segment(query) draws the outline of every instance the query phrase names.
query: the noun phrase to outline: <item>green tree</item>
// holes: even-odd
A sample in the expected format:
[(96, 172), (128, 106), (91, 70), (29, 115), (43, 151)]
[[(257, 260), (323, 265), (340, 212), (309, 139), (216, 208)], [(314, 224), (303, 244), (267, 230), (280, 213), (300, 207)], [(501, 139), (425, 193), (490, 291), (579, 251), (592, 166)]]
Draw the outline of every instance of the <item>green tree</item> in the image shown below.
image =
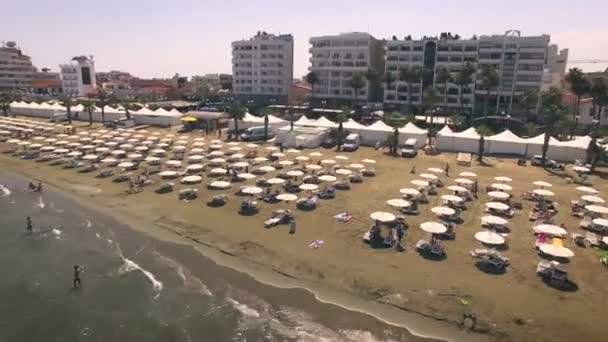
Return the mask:
[(88, 113), (89, 125), (91, 126), (93, 124), (92, 113), (95, 109), (95, 105), (93, 101), (89, 100), (84, 100), (80, 102), (83, 107), (84, 111), (85, 111)]
[(129, 101), (123, 101), (119, 104), (124, 108), (126, 117), (127, 120), (131, 120), (130, 110), (134, 110), (134, 108), (133, 104)]
[(526, 131), (528, 136), (531, 137), (535, 136), (536, 135), (538, 131), (538, 126), (534, 123), (530, 122), (526, 124)]
[(425, 109), (425, 121), (428, 121), (428, 114), (430, 111), (431, 117), (431, 127), (434, 123), (433, 120), (435, 111), (434, 109), (436, 105), (440, 102), (442, 97), (439, 93), (436, 88), (430, 86), (425, 88), (423, 94), (423, 106)]
[(73, 100), (71, 96), (72, 95), (64, 95), (61, 99), (61, 105), (65, 107), (66, 109), (66, 113), (68, 122), (71, 126), (72, 123), (71, 110), (71, 108), (74, 104)]
[(591, 163), (591, 171), (593, 172), (599, 162), (608, 162), (608, 151), (605, 146), (594, 144), (593, 147), (593, 153)]
[[(464, 102), (463, 98), (464, 92), (464, 88), (469, 86), (473, 81), (473, 76), (476, 72), (474, 65), (469, 62), (466, 62), (461, 70), (457, 73), (455, 78), (455, 82), (458, 86), (459, 90), (459, 102), (461, 109), (461, 114), (465, 116)], [(472, 115), (472, 110), (470, 114)], [(472, 121), (472, 117), (470, 118)]]
[(483, 116), (486, 117), (488, 112), (488, 104), (490, 96), (490, 92), (499, 85), (499, 75), (497, 71), (496, 66), (492, 64), (485, 64), (481, 66), (481, 75), (480, 73), (482, 87), (486, 90), (486, 95), (485, 93), (484, 99)]
[(593, 79), (592, 85), (590, 89), (590, 94), (592, 97), (594, 112), (596, 116), (596, 127), (599, 127), (601, 120), (601, 115), (605, 106), (608, 105), (608, 85), (605, 79), (600, 77)]
[[(443, 90), (443, 103), (445, 107), (447, 109), (448, 100), (447, 95), (448, 97), (448, 92), (449, 82), (453, 81), (452, 80), (452, 75), (447, 67), (443, 66), (438, 66), (436, 69), (436, 79), (437, 83), (442, 83), (444, 87)], [(446, 114), (447, 114), (447, 110), (446, 109)]]
[(239, 131), (238, 126), (238, 121), (243, 119), (247, 111), (247, 109), (243, 106), (237, 103), (233, 103), (228, 113), (230, 117), (230, 118), (234, 120), (234, 132), (235, 140), (238, 140), (239, 136), (238, 131)]
[(335, 119), (338, 124), (338, 131), (337, 150), (341, 150), (343, 140), (344, 132), (343, 123), (349, 120), (349, 119), (351, 115), (351, 109), (347, 107), (342, 107), (341, 112), (337, 114)]
[(479, 163), (483, 164), (484, 163), (483, 159), (485, 152), (485, 137), (490, 136), (494, 134), (492, 130), (488, 127), (484, 125), (482, 125), (475, 128), (480, 137), (479, 139), (478, 152), (478, 159)]
[(549, 144), (550, 139), (554, 132), (555, 127), (561, 121), (562, 121), (566, 113), (562, 108), (557, 105), (553, 104), (544, 108), (543, 113), (543, 119), (545, 126), (545, 133), (544, 140), (542, 148), (542, 164), (545, 165)]
[(5, 117), (8, 117), (8, 113), (10, 110), (11, 103), (13, 99), (13, 97), (10, 93), (6, 92), (2, 92), (1, 94), (0, 92), (0, 109), (2, 110)]
[(351, 82), (351, 87), (353, 90), (354, 98), (354, 102), (352, 107), (356, 110), (357, 107), (359, 91), (364, 87), (366, 86), (366, 81), (364, 75), (358, 72), (356, 72), (352, 75)]
[(561, 106), (562, 98), (563, 93), (561, 89), (557, 87), (553, 86), (548, 89), (548, 90), (541, 93), (541, 100), (543, 111), (543, 115), (544, 113), (544, 108), (552, 106)]
[(578, 68), (570, 68), (565, 78), (566, 81), (569, 82), (571, 91), (575, 96), (574, 112), (574, 116), (580, 116), (580, 105), (582, 96), (589, 93), (591, 88), (591, 85), (587, 78), (586, 79), (582, 70)]
[(537, 119), (536, 117), (538, 114), (537, 110), (539, 102), (539, 92), (536, 90), (529, 90), (521, 96), (520, 101), (521, 105), (526, 116), (526, 120), (529, 121), (532, 117), (531, 113), (535, 114), (534, 115), (534, 120), (536, 123)]
[(273, 109), (269, 107), (265, 107), (262, 111), (262, 115), (264, 119), (264, 140), (266, 141), (268, 140), (269, 124), (269, 115), (273, 114)]
[(317, 75), (315, 72), (311, 71), (305, 77), (306, 81), (311, 85), (311, 91), (313, 98), (315, 93), (314, 90), (315, 85), (317, 84), (319, 80)]
[(101, 111), (101, 116), (102, 124), (105, 124), (105, 106), (109, 104), (109, 98), (108, 94), (105, 90), (101, 89), (98, 92), (98, 99), (99, 107)]
[(409, 67), (405, 67), (399, 71), (399, 80), (407, 83), (408, 105), (408, 112), (412, 112), (412, 86), (414, 82), (419, 82), (423, 76), (423, 67), (418, 65), (414, 65)]
[(399, 128), (403, 127), (408, 121), (407, 117), (398, 112), (393, 112), (383, 117), (383, 121), (394, 129), (392, 138), (390, 140), (389, 149), (389, 153), (395, 155), (398, 153), (399, 139)]

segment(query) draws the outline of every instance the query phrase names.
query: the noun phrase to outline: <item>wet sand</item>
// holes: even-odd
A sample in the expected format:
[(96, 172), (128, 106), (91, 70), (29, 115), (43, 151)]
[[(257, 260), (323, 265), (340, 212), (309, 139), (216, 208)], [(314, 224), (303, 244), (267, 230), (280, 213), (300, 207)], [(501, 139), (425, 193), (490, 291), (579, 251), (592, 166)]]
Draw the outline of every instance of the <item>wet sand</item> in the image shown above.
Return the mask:
[[(298, 229), (296, 235), (289, 235), (286, 227), (263, 229), (263, 222), (273, 210), (286, 206), (261, 204), (260, 213), (252, 217), (244, 217), (237, 214), (240, 198), (232, 195), (224, 208), (209, 208), (204, 204), (214, 194), (198, 184), (200, 198), (188, 203), (177, 200), (176, 192), (163, 195), (153, 193), (154, 185), (138, 195), (125, 195), (126, 186), (77, 172), (30, 161), (21, 161), (7, 155), (0, 155), (2, 167), (42, 181), (75, 195), (144, 231), (169, 239), (176, 235), (206, 247), (206, 252), (218, 256), (218, 262), (242, 268), (274, 284), (279, 283), (290, 287), (299, 285), (319, 290), (321, 300), (339, 299), (342, 293), (386, 306), (365, 305), (352, 299), (353, 308), (371, 312), (393, 322), (407, 325), (415, 333), (442, 337), (446, 334), (457, 340), (484, 339), (535, 341), (599, 340), (604, 334), (603, 318), (607, 311), (608, 291), (605, 285), (608, 274), (600, 265), (596, 250), (576, 248), (569, 242), (576, 255), (566, 267), (578, 290), (571, 292), (563, 292), (546, 286), (535, 274), (535, 267), (540, 259), (533, 248), (534, 238), (527, 218), (530, 207), (529, 201), (510, 221), (509, 249), (505, 253), (512, 261), (505, 275), (489, 275), (478, 270), (468, 252), (482, 246), (472, 237), (480, 228), (480, 219), (486, 199), (485, 193), (463, 213), (464, 223), (459, 226), (456, 240), (444, 243), (448, 257), (441, 263), (424, 259), (414, 251), (415, 243), (426, 235), (417, 225), (432, 218), (430, 211), (439, 197), (432, 197), (432, 203), (420, 207), (421, 215), (407, 218), (411, 228), (405, 240), (405, 253), (372, 250), (360, 241), (370, 224), (369, 213), (379, 210), (390, 210), (385, 200), (399, 197), (398, 190), (417, 177), (408, 173), (414, 163), (419, 173), (429, 167), (443, 167), (447, 161), (451, 166), (451, 181), (444, 178), (444, 183), (450, 184), (459, 172), (470, 169), (479, 175), (481, 188), (492, 183), (493, 176), (504, 175), (513, 178), (514, 195), (533, 189), (532, 181), (545, 180), (553, 183), (559, 206), (558, 222), (565, 222), (572, 232), (580, 220), (569, 215), (569, 201), (580, 196), (564, 178), (552, 175), (539, 168), (516, 166), (515, 160), (488, 159), (491, 166), (474, 166), (470, 168), (456, 166), (455, 155), (419, 156), (411, 160), (389, 157), (367, 147), (348, 155), (351, 162), (367, 158), (376, 159), (378, 176), (353, 185), (353, 191), (339, 192), (336, 200), (323, 202), (317, 210), (310, 212), (296, 211)], [(478, 317), (475, 334), (461, 335), (446, 327), (459, 326), (466, 313), (474, 313)], [(393, 313), (400, 311), (439, 321), (438, 326), (422, 321), (411, 324)], [(355, 216), (354, 220), (345, 224), (338, 223), (332, 216), (346, 210)], [(595, 176), (590, 178), (602, 196), (608, 189), (607, 183)], [(307, 247), (309, 242), (318, 239), (325, 241), (324, 247), (314, 250)], [(324, 156), (334, 155), (333, 151), (323, 150)]]

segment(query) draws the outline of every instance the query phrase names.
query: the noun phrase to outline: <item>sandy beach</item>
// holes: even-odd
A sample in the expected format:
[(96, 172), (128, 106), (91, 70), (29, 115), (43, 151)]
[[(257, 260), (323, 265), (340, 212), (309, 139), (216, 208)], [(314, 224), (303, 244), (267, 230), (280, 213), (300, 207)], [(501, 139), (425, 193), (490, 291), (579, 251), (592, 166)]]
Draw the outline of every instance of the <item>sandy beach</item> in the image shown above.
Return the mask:
[[(405, 252), (397, 253), (392, 250), (374, 250), (360, 241), (371, 223), (369, 213), (380, 210), (391, 211), (385, 200), (400, 197), (399, 191), (419, 176), (408, 173), (414, 164), (420, 173), (430, 167), (443, 168), (446, 163), (451, 164), (450, 177), (442, 177), (445, 184), (452, 184), (458, 173), (469, 170), (478, 174), (481, 188), (491, 183), (496, 175), (512, 177), (513, 194), (519, 197), (522, 192), (534, 189), (533, 181), (544, 180), (552, 184), (560, 210), (557, 221), (577, 232), (580, 219), (570, 216), (569, 203), (580, 196), (563, 174), (551, 174), (541, 168), (517, 166), (516, 160), (487, 158), (488, 166), (479, 166), (475, 161), (471, 168), (457, 166), (455, 154), (428, 156), (421, 153), (414, 159), (394, 158), (370, 148), (362, 148), (347, 155), (352, 163), (369, 157), (376, 160), (377, 177), (367, 177), (362, 184), (354, 184), (352, 190), (339, 192), (335, 200), (321, 202), (321, 206), (312, 212), (295, 211), (298, 232), (290, 236), (285, 225), (266, 230), (263, 223), (274, 210), (285, 207), (295, 208), (294, 204), (260, 204), (260, 212), (254, 216), (242, 216), (237, 213), (241, 199), (230, 191), (227, 206), (212, 209), (204, 204), (216, 193), (206, 189), (204, 183), (194, 186), (199, 189), (199, 198), (190, 202), (178, 201), (177, 191), (163, 195), (154, 193), (161, 181), (157, 176), (151, 177), (155, 183), (141, 193), (126, 195), (127, 185), (93, 177), (96, 173), (84, 174), (29, 160), (20, 160), (6, 154), (0, 154), (2, 168), (46, 183), (71, 194), (94, 207), (110, 213), (134, 227), (168, 240), (187, 240), (211, 250), (227, 264), (239, 265), (253, 272), (272, 274), (269, 282), (327, 289), (327, 293), (343, 293), (384, 305), (377, 312), (396, 310), (433, 319), (446, 326), (461, 326), (463, 314), (473, 314), (478, 318), (473, 332), (454, 336), (456, 340), (486, 339), (512, 341), (539, 341), (600, 340), (604, 333), (604, 318), (608, 310), (608, 290), (605, 285), (608, 274), (598, 261), (599, 253), (591, 248), (577, 248), (571, 240), (567, 244), (577, 254), (566, 266), (569, 276), (578, 287), (576, 291), (566, 292), (547, 287), (534, 272), (540, 259), (533, 247), (532, 223), (527, 220), (532, 203), (523, 200), (524, 207), (510, 220), (509, 249), (504, 252), (512, 262), (505, 275), (489, 275), (478, 270), (468, 252), (482, 246), (472, 237), (480, 228), (483, 204), (489, 200), (483, 190), (478, 201), (470, 203), (462, 215), (464, 222), (458, 226), (456, 240), (444, 242), (448, 259), (438, 262), (424, 259), (415, 252), (415, 243), (428, 235), (418, 228), (420, 223), (435, 218), (429, 209), (439, 204), (439, 196), (431, 197), (431, 203), (420, 206), (421, 215), (407, 217), (410, 228), (404, 242)], [(593, 175), (590, 179), (601, 196), (608, 192), (608, 186), (602, 178)], [(339, 223), (333, 216), (346, 210), (355, 217), (349, 223)], [(313, 240), (324, 240), (322, 248), (312, 249), (307, 245)], [(336, 154), (333, 150), (321, 150), (326, 159)], [(421, 328), (421, 335), (436, 327)], [(448, 328), (440, 335), (451, 334)], [(445, 189), (439, 189), (439, 195), (446, 193)], [(190, 134), (191, 139), (200, 135)]]

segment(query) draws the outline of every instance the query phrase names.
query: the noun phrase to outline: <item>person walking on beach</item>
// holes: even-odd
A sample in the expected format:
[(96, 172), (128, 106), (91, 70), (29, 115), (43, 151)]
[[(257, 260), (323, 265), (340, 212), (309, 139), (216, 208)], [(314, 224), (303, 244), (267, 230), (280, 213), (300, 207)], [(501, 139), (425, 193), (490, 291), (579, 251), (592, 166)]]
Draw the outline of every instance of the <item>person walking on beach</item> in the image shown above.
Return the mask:
[(446, 162), (445, 169), (446, 176), (449, 176), (450, 167), (449, 163)]
[(413, 165), (410, 171), (410, 174), (416, 174), (416, 167), (417, 166)]
[(33, 228), (32, 224), (31, 217), (28, 216), (27, 218), (26, 229), (29, 234), (32, 234), (33, 232)]
[(130, 179), (129, 178), (128, 185), (128, 193), (130, 194), (134, 193), (134, 185), (132, 180)]
[(295, 219), (292, 219), (290, 223), (289, 234), (295, 234), (296, 230), (296, 224)]
[(78, 265), (74, 265), (74, 272), (73, 285), (73, 289), (80, 289), (81, 287), (81, 281), (80, 274), (81, 270), (79, 266)]

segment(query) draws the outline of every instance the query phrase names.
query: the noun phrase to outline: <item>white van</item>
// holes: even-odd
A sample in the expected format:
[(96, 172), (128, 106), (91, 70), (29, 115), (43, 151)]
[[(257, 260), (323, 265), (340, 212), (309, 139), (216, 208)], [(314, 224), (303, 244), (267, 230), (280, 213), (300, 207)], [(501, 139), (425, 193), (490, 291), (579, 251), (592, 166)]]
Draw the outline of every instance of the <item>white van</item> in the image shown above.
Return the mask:
[[(246, 129), (244, 133), (241, 134), (241, 139), (244, 141), (257, 141), (264, 140), (265, 136), (264, 135), (264, 130), (265, 132), (264, 126), (257, 126), (255, 127), (251, 127)], [(268, 139), (273, 139), (274, 135), (270, 127), (268, 129)]]
[(412, 158), (417, 156), (416, 142), (417, 142), (415, 138), (410, 138), (406, 140), (406, 142), (402, 145), (401, 152), (401, 156), (404, 157), (408, 157)]
[(360, 135), (355, 133), (351, 133), (346, 137), (342, 146), (342, 150), (345, 151), (354, 151), (358, 149), (360, 142)]

